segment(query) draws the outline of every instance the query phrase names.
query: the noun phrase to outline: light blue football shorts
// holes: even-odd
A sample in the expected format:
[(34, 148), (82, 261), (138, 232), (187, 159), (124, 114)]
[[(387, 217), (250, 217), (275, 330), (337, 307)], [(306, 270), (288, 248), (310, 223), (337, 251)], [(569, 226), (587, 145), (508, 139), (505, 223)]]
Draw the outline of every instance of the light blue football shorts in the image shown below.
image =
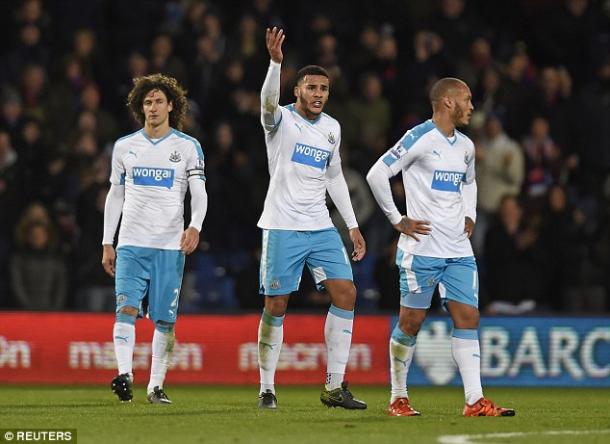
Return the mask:
[(116, 312), (126, 306), (138, 308), (142, 316), (142, 300), (148, 294), (148, 315), (155, 322), (162, 321), (175, 324), (177, 316), (179, 296), (185, 263), (185, 255), (180, 251), (128, 246), (122, 246), (117, 249), (115, 290), (116, 294)]
[(313, 231), (273, 230), (263, 229), (262, 252), (260, 270), (260, 284), (259, 293), (268, 296), (286, 295), (298, 289), (305, 263), (307, 265), (319, 290), (323, 289), (322, 282), (328, 279), (343, 279), (353, 281), (352, 271), (348, 255), (336, 228), (332, 227), (328, 229)]
[(470, 305), (478, 308), (478, 291), (479, 287), (477, 266), (474, 256), (454, 258), (440, 258), (412, 255), (398, 248), (396, 256), (396, 263), (399, 268), (400, 276), (400, 288), (401, 298), (400, 305), (409, 308), (426, 309), (430, 307), (435, 287), (438, 283), (442, 305), (446, 308), (446, 303), (450, 300)]

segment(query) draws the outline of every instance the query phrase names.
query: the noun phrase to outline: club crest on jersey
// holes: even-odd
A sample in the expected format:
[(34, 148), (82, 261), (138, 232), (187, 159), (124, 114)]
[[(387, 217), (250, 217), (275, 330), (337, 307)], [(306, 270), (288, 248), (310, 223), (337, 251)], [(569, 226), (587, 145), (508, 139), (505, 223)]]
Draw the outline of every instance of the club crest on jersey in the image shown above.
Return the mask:
[(293, 155), (291, 159), (294, 162), (324, 170), (330, 157), (331, 152), (319, 148), (297, 143), (294, 149)]
[(464, 180), (464, 173), (462, 172), (435, 170), (433, 174), (433, 180), (430, 188), (440, 191), (455, 192), (459, 191), (461, 182)]
[(336, 139), (333, 133), (331, 131), (328, 136), (328, 141), (329, 143), (334, 145), (336, 143)]
[(172, 188), (174, 181), (174, 170), (172, 169), (151, 167), (144, 167), (134, 166), (132, 170), (133, 181), (134, 185), (147, 186), (153, 186), (164, 187), (169, 189)]
[(169, 159), (172, 162), (177, 163), (181, 161), (181, 156), (179, 152), (178, 151), (174, 151), (174, 152), (170, 154)]

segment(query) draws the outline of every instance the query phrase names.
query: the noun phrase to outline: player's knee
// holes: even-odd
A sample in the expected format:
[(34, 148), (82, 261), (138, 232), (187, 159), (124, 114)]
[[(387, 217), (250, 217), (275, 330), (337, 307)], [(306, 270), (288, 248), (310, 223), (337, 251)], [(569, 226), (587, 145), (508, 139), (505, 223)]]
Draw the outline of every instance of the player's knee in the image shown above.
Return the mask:
[(448, 306), (453, 322), (455, 328), (477, 329), (479, 325), (480, 316), (479, 311), (476, 307), (459, 303), (450, 303)]
[(411, 310), (407, 312), (401, 312), (399, 319), (399, 327), (404, 333), (412, 336), (416, 336), (421, 328), (426, 316), (426, 310)]
[(175, 328), (175, 323), (168, 322), (164, 321), (158, 321), (156, 322), (155, 323), (155, 329), (163, 333), (173, 333)]
[(271, 315), (277, 317), (282, 316), (286, 313), (288, 302), (288, 296), (280, 296), (270, 297), (268, 295), (265, 299), (265, 311)]
[(132, 317), (133, 319), (133, 323), (135, 323), (135, 319), (138, 315), (139, 311), (136, 307), (128, 306), (124, 306), (119, 309), (117, 313), (117, 321), (119, 317), (119, 316), (124, 317)]
[(333, 286), (332, 291), (329, 291), (333, 305), (339, 308), (350, 311), (354, 309), (357, 293), (355, 286), (352, 281), (347, 281), (341, 284), (339, 288)]

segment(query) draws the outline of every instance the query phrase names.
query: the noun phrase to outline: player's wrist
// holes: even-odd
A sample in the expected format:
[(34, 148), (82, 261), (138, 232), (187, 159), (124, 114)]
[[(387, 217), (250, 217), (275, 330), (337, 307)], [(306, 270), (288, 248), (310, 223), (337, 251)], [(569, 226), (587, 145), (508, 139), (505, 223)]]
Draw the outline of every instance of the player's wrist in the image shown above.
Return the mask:
[(397, 211), (387, 216), (389, 220), (392, 225), (396, 225), (400, 223), (402, 221), (403, 215), (402, 215)]

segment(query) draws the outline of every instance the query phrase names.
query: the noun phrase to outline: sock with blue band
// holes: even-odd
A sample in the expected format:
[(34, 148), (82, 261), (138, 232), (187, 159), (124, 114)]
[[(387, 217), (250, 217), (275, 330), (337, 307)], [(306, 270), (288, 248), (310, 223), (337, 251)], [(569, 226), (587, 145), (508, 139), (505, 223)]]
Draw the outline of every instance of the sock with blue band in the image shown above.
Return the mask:
[(479, 344), (478, 333), (476, 329), (454, 329), (451, 340), (452, 352), (453, 357), (458, 367), (463, 383), (466, 403), (472, 405), (483, 396), (480, 374), (480, 348)]
[(390, 364), (391, 386), (391, 395), (390, 404), (399, 398), (408, 398), (407, 381), (407, 376), (414, 353), (416, 341), (416, 336), (411, 336), (406, 334), (402, 331), (397, 323), (392, 333), (389, 343)]
[(260, 376), (261, 394), (269, 390), (275, 394), (274, 381), (274, 377), (278, 362), (283, 341), (283, 328), (284, 316), (273, 316), (264, 310), (259, 324), (258, 337), (258, 359)]
[(116, 314), (116, 320), (113, 329), (113, 338), (115, 354), (119, 374), (124, 374), (126, 373), (132, 376), (133, 359), (133, 353), (135, 345), (135, 325), (136, 317), (120, 312)]
[(345, 310), (337, 307), (331, 304), (326, 320), (324, 330), (327, 349), (327, 374), (325, 386), (326, 390), (333, 390), (341, 387), (344, 378), (346, 366), (348, 361), (351, 344), (354, 313), (353, 310)]

